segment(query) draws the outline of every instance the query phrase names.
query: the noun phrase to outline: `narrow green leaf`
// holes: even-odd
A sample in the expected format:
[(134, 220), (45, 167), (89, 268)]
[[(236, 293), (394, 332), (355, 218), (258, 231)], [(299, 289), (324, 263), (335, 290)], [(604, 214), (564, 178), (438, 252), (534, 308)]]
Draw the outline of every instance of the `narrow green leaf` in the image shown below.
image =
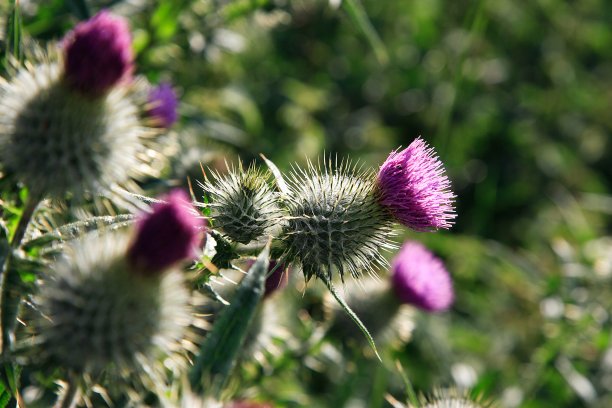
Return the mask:
[(409, 402), (417, 408), (420, 404), (418, 398), (413, 386), (405, 372), (399, 360), (396, 360), (396, 367), (404, 383)]
[(264, 290), (265, 277), (269, 266), (270, 243), (268, 243), (239, 285), (230, 305), (224, 309), (200, 349), (189, 376), (192, 389), (197, 392), (204, 390), (212, 396), (219, 398), (222, 391), (234, 367), (241, 348), (255, 315)]
[(11, 10), (7, 20), (5, 37), (6, 39), (6, 49), (3, 58), (4, 67), (7, 68), (10, 58), (14, 58), (18, 61), (22, 61), (23, 51), (21, 46), (22, 38), (22, 22), (19, 4), (18, 0), (10, 0)]
[(8, 363), (3, 363), (0, 369), (0, 408), (3, 408), (9, 406), (16, 406), (16, 401), (14, 398), (18, 391), (17, 388), (17, 379), (20, 373), (20, 369), (13, 364), (6, 362)]
[(377, 349), (374, 341), (371, 335), (365, 326), (358, 317), (352, 310), (343, 298), (339, 295), (332, 282), (328, 278), (321, 276), (328, 289), (338, 303), (344, 310), (350, 318), (354, 321), (365, 336), (368, 342), (375, 354), (378, 359), (382, 361)]
[(342, 6), (352, 21), (363, 34), (373, 50), (377, 60), (384, 67), (389, 61), (388, 53), (385, 46), (369, 19), (362, 5), (359, 0), (342, 0)]

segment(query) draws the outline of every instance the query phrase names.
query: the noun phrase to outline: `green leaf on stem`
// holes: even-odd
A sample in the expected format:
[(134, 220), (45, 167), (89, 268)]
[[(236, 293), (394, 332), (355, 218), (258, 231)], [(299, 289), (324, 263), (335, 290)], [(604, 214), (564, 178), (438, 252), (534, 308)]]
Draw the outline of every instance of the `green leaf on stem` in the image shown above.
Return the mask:
[(270, 242), (268, 243), (239, 285), (230, 305), (223, 310), (201, 347), (195, 361), (189, 377), (192, 389), (197, 392), (204, 390), (211, 396), (219, 398), (234, 367), (247, 334), (254, 318), (264, 291), (264, 284), (269, 265)]

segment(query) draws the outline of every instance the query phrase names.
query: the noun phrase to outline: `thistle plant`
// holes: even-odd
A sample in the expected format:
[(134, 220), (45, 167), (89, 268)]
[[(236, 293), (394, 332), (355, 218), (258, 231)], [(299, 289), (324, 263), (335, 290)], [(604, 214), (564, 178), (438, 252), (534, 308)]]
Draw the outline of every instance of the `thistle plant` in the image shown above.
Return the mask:
[(158, 361), (159, 356), (177, 354), (183, 349), (186, 331), (192, 320), (189, 291), (185, 286), (183, 274), (176, 267), (177, 262), (194, 257), (194, 246), (201, 238), (203, 222), (179, 190), (167, 196), (167, 201), (154, 205), (151, 213), (140, 218), (134, 236), (122, 233), (91, 234), (69, 246), (64, 255), (51, 266), (51, 271), (42, 281), (36, 302), (44, 317), (38, 321), (38, 356), (46, 363), (62, 367), (71, 378), (79, 378), (82, 383), (88, 378), (98, 378), (103, 373), (116, 381), (133, 375), (154, 376), (162, 373)]
[[(287, 181), (273, 164), (267, 161), (276, 179), (280, 192), (272, 192), (265, 179), (251, 167), (245, 172), (241, 166), (224, 177), (215, 174), (215, 181), (201, 184), (212, 200), (209, 204), (215, 224), (230, 240), (240, 243), (249, 243), (265, 232), (274, 233), (269, 227), (276, 223), (282, 226), (275, 236), (277, 242), (275, 248), (282, 263), (299, 265), (307, 282), (314, 276), (323, 281), (333, 296), (365, 335), (376, 353), (374, 342), (367, 328), (336, 290), (333, 281), (337, 275), (343, 281), (347, 273), (358, 279), (365, 273), (375, 276), (376, 269), (386, 267), (387, 263), (381, 251), (395, 248), (391, 239), (393, 221), (397, 219), (418, 230), (427, 230), (436, 227), (449, 227), (445, 220), (452, 215), (452, 193), (448, 192), (449, 183), (431, 149), (425, 149), (422, 141), (418, 138), (403, 154), (392, 153), (376, 176), (347, 162), (328, 162), (317, 166), (309, 163), (306, 169), (294, 168)], [(418, 306), (441, 308), (448, 305), (430, 305), (424, 302)], [(274, 214), (265, 218), (261, 214)]]
[(47, 56), (39, 62), (22, 64), (10, 79), (0, 79), (0, 162), (9, 175), (25, 184), (33, 197), (64, 198), (68, 194), (77, 200), (93, 195), (110, 195), (123, 205), (128, 196), (118, 194), (124, 188), (136, 189), (131, 180), (138, 177), (155, 175), (156, 171), (150, 164), (155, 155), (153, 137), (156, 132), (143, 126), (138, 115), (140, 101), (132, 95), (132, 74), (134, 67), (130, 33), (126, 21), (103, 10), (91, 19), (80, 24), (66, 36), (59, 48), (51, 46)]
[[(156, 131), (143, 125), (138, 114), (146, 102), (136, 97), (133, 77), (134, 61), (127, 21), (102, 11), (67, 34), (60, 46), (51, 45), (47, 54), (38, 61), (19, 63), (12, 78), (0, 80), (0, 164), (10, 180), (24, 183), (30, 194), (11, 245), (15, 249), (19, 247), (30, 220), (41, 200), (71, 198), (73, 202), (82, 203), (87, 199), (101, 195), (111, 197), (117, 205), (133, 208), (141, 204), (124, 190), (139, 191), (134, 179), (158, 175), (158, 167), (152, 163), (161, 157), (157, 152), (154, 138)], [(11, 287), (18, 283), (14, 268), (10, 267), (12, 253), (4, 261), (0, 292), (2, 338), (2, 349), (4, 353), (11, 348), (15, 321), (20, 301), (20, 294)]]

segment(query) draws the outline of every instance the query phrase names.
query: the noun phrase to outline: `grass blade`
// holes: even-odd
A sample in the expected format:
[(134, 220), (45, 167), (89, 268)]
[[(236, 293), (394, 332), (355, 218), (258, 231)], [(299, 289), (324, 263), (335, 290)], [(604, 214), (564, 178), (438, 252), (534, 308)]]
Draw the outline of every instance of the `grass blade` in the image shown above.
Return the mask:
[(359, 0), (342, 0), (342, 6), (350, 18), (363, 34), (375, 53), (376, 58), (380, 65), (385, 66), (389, 61), (389, 56), (385, 46), (372, 24)]

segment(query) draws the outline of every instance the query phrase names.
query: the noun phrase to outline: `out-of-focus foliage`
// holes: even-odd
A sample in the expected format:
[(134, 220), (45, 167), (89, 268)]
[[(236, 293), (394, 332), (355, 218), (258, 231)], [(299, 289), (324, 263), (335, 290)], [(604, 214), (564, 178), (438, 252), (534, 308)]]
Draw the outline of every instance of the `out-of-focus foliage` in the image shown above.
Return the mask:
[[(201, 179), (199, 161), (221, 167), (223, 157), (239, 156), (248, 163), (263, 153), (285, 171), (291, 163), (328, 154), (358, 158), (368, 167), (379, 166), (389, 152), (421, 135), (435, 146), (450, 175), (457, 198), (457, 223), (450, 233), (412, 234), (445, 259), (456, 283), (457, 301), (451, 312), (435, 316), (417, 314), (412, 340), (405, 345), (386, 348), (382, 365), (358, 348), (323, 335), (319, 287), (302, 288), (300, 281), (283, 293), (277, 309), (290, 316), (289, 336), (272, 339), (263, 362), (246, 361), (230, 387), (237, 397), (268, 401), (276, 406), (383, 407), (387, 392), (402, 401), (407, 392), (395, 364), (398, 360), (416, 391), (428, 393), (435, 387), (468, 387), (509, 407), (547, 407), (612, 406), (612, 295), (612, 242), (610, 216), (612, 209), (612, 2), (605, 0), (486, 0), (464, 1), (420, 0), (392, 1), (363, 0), (362, 4), (389, 57), (383, 64), (362, 31), (339, 1), (296, 0), (20, 1), (24, 35), (42, 40), (60, 39), (84, 11), (79, 5), (86, 4), (90, 13), (107, 6), (130, 19), (140, 72), (151, 80), (170, 79), (181, 94), (182, 112), (176, 157), (167, 174), (182, 183), (186, 175)], [(9, 9), (3, 4), (0, 24), (4, 33)], [(3, 196), (3, 212), (10, 220), (11, 202)]]

